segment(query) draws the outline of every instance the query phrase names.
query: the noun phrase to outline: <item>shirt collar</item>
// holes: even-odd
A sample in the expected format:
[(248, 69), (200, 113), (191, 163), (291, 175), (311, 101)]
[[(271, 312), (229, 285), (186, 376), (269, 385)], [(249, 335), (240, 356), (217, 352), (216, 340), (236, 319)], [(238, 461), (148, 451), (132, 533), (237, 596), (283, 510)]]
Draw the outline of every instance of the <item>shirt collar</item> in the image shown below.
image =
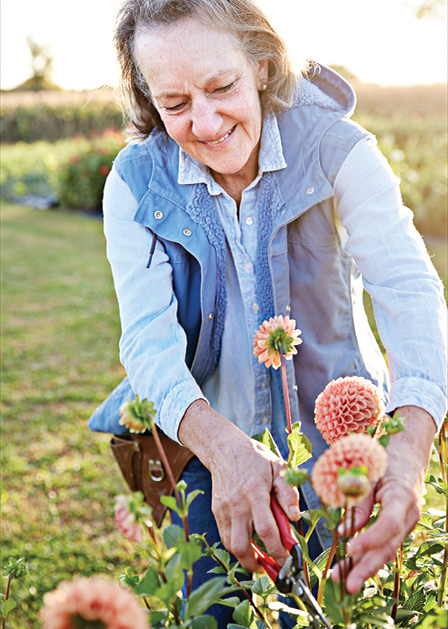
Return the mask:
[[(281, 138), (278, 126), (276, 116), (266, 116), (263, 122), (259, 155), (259, 171), (257, 179), (265, 172), (280, 170), (287, 166), (283, 153)], [(178, 183), (183, 185), (190, 184), (204, 183), (214, 189), (214, 180), (210, 173), (208, 167), (189, 156), (182, 148), (179, 148), (179, 160)]]

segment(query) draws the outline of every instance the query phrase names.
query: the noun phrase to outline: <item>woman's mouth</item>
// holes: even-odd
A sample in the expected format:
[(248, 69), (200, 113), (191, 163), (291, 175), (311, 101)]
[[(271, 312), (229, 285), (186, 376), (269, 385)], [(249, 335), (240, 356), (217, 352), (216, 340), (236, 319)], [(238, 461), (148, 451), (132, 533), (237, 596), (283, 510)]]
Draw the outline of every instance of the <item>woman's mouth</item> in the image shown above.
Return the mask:
[(213, 146), (221, 144), (223, 142), (232, 134), (236, 127), (236, 124), (231, 130), (224, 135), (224, 136), (217, 140), (212, 142), (202, 142), (205, 144), (209, 146)]

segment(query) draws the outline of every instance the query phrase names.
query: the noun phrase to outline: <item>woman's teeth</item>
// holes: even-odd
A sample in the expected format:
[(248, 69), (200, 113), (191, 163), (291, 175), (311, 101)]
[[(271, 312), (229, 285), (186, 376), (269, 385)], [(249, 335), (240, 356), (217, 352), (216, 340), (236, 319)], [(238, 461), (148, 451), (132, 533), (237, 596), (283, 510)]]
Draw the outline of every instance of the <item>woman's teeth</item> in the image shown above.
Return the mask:
[(205, 144), (210, 145), (216, 145), (222, 143), (233, 131), (235, 127), (233, 127), (227, 134), (218, 140), (211, 142), (205, 142)]

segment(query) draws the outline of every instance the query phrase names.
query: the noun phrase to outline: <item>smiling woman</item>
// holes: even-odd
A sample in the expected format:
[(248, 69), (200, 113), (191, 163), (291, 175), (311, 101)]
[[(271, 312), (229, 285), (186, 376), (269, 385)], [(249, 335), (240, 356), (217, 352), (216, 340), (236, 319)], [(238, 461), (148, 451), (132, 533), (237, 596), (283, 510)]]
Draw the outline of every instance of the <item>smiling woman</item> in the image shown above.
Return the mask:
[(157, 29), (142, 29), (137, 32), (135, 40), (135, 54), (137, 63), (149, 89), (152, 100), (168, 135), (190, 156), (210, 168), (216, 181), (239, 202), (243, 191), (255, 177), (258, 169), (258, 151), (261, 132), (262, 116), (259, 93), (266, 84), (268, 72), (267, 60), (251, 63), (229, 33), (207, 28), (195, 19), (188, 19)]
[[(356, 101), (352, 87), (337, 73), (313, 62), (297, 75), (292, 72), (285, 46), (253, 0), (127, 0), (120, 12), (115, 36), (132, 131), (133, 141), (117, 156), (104, 193), (105, 232), (122, 322), (121, 359), (129, 377), (91, 419), (91, 427), (122, 433), (118, 410), (120, 401), (135, 394), (154, 403), (156, 422), (168, 436), (195, 454), (181, 474), (190, 491), (201, 490), (189, 516), (190, 533), (207, 534), (208, 544), (221, 542), (250, 571), (261, 570), (251, 544), (254, 527), (272, 557), (281, 565), (287, 556), (271, 506), (272, 493), (290, 519), (299, 519), (299, 493), (282, 479), (288, 450), (283, 391), (289, 389), (291, 422), (300, 421), (317, 458), (327, 447), (314, 422), (315, 399), (330, 381), (349, 375), (374, 381), (388, 413), (399, 411), (408, 418), (405, 436), (393, 435), (389, 447), (389, 466), (381, 485), (371, 490), (362, 525), (367, 521), (374, 501), (380, 502), (383, 510), (375, 525), (352, 540), (353, 560), (345, 586), (353, 593), (391, 557), (418, 519), (421, 480), (435, 432), (445, 413), (444, 307), (441, 284), (412, 222), (412, 213), (402, 205), (398, 182), (368, 132), (350, 120)], [(285, 386), (252, 355), (252, 336), (263, 321), (279, 315), (293, 317), (302, 331), (303, 344), (287, 365)], [(388, 355), (390, 374), (370, 331), (362, 305), (363, 279), (373, 299), (379, 332)], [(320, 523), (310, 542), (314, 558), (331, 542), (328, 529)], [(193, 568), (193, 589), (208, 579), (213, 561), (202, 558)], [(251, 438), (269, 427), (281, 457)], [(301, 508), (319, 508), (319, 499), (308, 485), (300, 489)], [(210, 609), (223, 628), (231, 621), (231, 609)], [(281, 618), (280, 627), (294, 626), (287, 619)]]

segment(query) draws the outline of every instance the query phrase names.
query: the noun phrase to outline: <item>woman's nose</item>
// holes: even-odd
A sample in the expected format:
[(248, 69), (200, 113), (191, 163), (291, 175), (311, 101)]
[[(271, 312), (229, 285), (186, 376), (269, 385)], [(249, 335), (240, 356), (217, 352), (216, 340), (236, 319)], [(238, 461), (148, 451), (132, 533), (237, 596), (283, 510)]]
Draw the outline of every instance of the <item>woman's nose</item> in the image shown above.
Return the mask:
[(197, 138), (202, 141), (213, 141), (217, 139), (222, 127), (222, 117), (217, 110), (217, 104), (211, 101), (205, 99), (198, 103), (194, 103), (192, 107), (192, 131)]

